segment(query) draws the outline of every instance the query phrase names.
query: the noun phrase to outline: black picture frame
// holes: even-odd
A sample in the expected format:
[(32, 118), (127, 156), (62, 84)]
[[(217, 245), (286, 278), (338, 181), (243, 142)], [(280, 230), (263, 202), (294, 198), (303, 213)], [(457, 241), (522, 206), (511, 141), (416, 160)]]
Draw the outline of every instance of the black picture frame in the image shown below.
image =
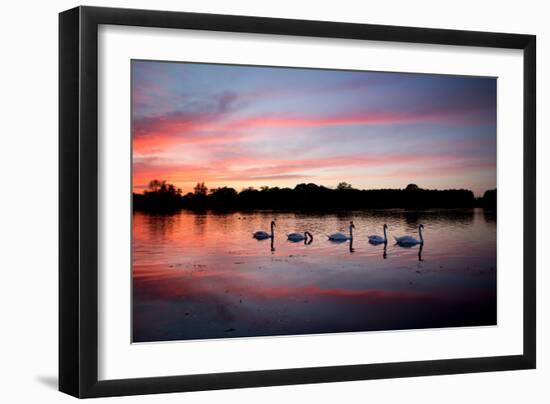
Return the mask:
[[(463, 31), (271, 18), (92, 7), (77, 7), (59, 14), (59, 294), (59, 390), (80, 398), (283, 385), (494, 371), (536, 368), (536, 154), (536, 37), (532, 35)], [(519, 355), (472, 358), (255, 371), (98, 381), (98, 116), (98, 28), (100, 24), (284, 35), (383, 41), (518, 49), (523, 51), (524, 68), (523, 113), (524, 160), (523, 165), (524, 236), (523, 241), (523, 354)]]

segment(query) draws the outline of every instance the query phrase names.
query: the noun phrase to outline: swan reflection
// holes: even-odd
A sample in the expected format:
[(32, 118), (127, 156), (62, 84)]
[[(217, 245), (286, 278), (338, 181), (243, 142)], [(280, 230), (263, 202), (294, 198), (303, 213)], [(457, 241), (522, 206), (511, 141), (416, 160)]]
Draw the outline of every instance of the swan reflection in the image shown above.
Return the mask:
[(353, 238), (349, 239), (343, 239), (339, 240), (333, 239), (329, 239), (330, 243), (335, 244), (337, 245), (347, 243), (345, 242), (349, 241), (349, 245), (348, 243), (349, 248), (349, 252), (351, 253), (355, 252), (355, 249), (353, 247)]
[(405, 243), (405, 244), (397, 242), (395, 245), (401, 248), (411, 249), (417, 245), (419, 246), (418, 253), (418, 261), (424, 261), (424, 258), (423, 260), (422, 256), (424, 245), (423, 239), (421, 243), (420, 241), (418, 244), (409, 243)]

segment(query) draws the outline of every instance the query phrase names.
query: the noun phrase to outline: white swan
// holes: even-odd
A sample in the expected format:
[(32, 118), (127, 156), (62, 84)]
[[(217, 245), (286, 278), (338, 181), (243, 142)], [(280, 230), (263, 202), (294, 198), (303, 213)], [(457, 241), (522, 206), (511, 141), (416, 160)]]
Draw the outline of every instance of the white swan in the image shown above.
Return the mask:
[(351, 220), (349, 227), (349, 237), (342, 233), (335, 233), (327, 236), (329, 240), (334, 241), (342, 241), (353, 240), (353, 230), (355, 227), (352, 221)]
[(309, 236), (311, 240), (314, 237), (307, 231), (306, 230), (303, 234), (301, 233), (292, 233), (287, 235), (288, 240), (293, 241), (291, 242), (296, 242), (306, 240)]
[(411, 236), (394, 237), (398, 245), (408, 247), (406, 246), (411, 246), (419, 244), (423, 245), (424, 241), (422, 233), (422, 229), (424, 228), (424, 224), (419, 224), (418, 229), (420, 240), (417, 239)]
[(374, 235), (368, 236), (369, 243), (374, 244), (378, 244), (387, 243), (387, 233), (386, 235), (387, 224), (384, 224), (383, 227), (384, 237), (382, 237), (378, 235)]
[(254, 233), (253, 234), (253, 238), (260, 240), (270, 238), (274, 239), (274, 227), (276, 226), (275, 221), (271, 221), (271, 233), (268, 233), (264, 231), (257, 231)]

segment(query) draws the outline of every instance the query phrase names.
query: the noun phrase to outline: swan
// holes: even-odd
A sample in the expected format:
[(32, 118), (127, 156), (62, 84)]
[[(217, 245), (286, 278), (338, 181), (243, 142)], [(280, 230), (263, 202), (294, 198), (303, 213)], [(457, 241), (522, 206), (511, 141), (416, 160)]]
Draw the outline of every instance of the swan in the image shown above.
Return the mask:
[(270, 238), (274, 239), (274, 227), (276, 226), (275, 221), (271, 221), (271, 233), (268, 233), (264, 231), (257, 231), (254, 233), (253, 234), (253, 238), (260, 240)]
[(411, 236), (394, 237), (396, 241), (396, 244), (407, 247), (407, 246), (411, 246), (419, 244), (422, 245), (424, 244), (424, 241), (422, 233), (422, 229), (424, 228), (424, 224), (419, 224), (418, 229), (420, 240), (417, 239)]
[(327, 236), (329, 240), (334, 241), (342, 241), (353, 240), (353, 230), (355, 227), (353, 223), (353, 221), (351, 221), (349, 227), (349, 237), (342, 233), (335, 233)]
[(368, 236), (369, 243), (374, 244), (378, 244), (387, 243), (387, 233), (386, 235), (387, 224), (384, 224), (383, 227), (384, 237), (382, 237), (378, 235), (374, 235)]
[(310, 237), (310, 239), (313, 239), (313, 236), (307, 231), (306, 230), (303, 234), (301, 233), (292, 233), (287, 235), (288, 240), (294, 242), (295, 242), (306, 240), (307, 242), (307, 238)]

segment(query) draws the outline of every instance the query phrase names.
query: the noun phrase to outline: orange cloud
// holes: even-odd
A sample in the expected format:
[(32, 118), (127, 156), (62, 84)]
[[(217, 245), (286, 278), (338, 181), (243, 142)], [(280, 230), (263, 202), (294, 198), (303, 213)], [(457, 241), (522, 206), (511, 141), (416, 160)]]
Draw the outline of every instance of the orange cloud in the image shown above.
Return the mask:
[(191, 185), (197, 182), (203, 182), (219, 184), (236, 183), (242, 183), (249, 186), (252, 181), (282, 179), (310, 179), (315, 176), (315, 170), (325, 169), (346, 168), (377, 169), (392, 168), (388, 171), (375, 173), (377, 178), (400, 178), (404, 179), (451, 175), (468, 171), (494, 168), (496, 164), (493, 159), (488, 162), (486, 158), (466, 155), (402, 153), (388, 153), (371, 155), (344, 155), (327, 158), (323, 157), (304, 159), (271, 159), (257, 158), (249, 156), (245, 157), (223, 158), (211, 162), (207, 161), (201, 164), (157, 164), (154, 159), (150, 164), (149, 160), (134, 162), (133, 179), (134, 191), (139, 192), (151, 179), (158, 178), (164, 179), (185, 189), (187, 184)]

